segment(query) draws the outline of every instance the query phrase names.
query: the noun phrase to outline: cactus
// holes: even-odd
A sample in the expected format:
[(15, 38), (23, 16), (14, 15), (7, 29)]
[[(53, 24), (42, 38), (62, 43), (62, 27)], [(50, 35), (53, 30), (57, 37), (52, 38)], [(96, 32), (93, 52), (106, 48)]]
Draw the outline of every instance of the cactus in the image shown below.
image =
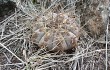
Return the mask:
[[(77, 47), (77, 43), (79, 36), (79, 26), (75, 20), (75, 17), (70, 16), (70, 14), (68, 13), (58, 13), (48, 12), (48, 14), (43, 16), (39, 17), (33, 27), (33, 33), (31, 37), (31, 41), (34, 43), (38, 44), (40, 48), (41, 46), (41, 48), (44, 47), (48, 49), (46, 50), (53, 51), (64, 51)], [(36, 28), (35, 26), (36, 24)]]

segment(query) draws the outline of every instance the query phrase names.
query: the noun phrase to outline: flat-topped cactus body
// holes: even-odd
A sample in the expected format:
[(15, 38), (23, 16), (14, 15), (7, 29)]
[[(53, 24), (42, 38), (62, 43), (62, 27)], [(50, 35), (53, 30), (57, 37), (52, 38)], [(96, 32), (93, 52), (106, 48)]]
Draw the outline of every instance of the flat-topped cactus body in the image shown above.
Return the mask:
[(80, 32), (79, 28), (80, 29), (78, 24), (76, 23), (75, 18), (74, 16), (74, 18), (72, 17), (67, 13), (54, 13), (50, 12), (46, 15), (44, 15), (38, 18), (36, 24), (35, 22), (36, 26), (37, 27), (33, 26), (34, 31), (33, 29), (33, 33), (31, 39), (32, 42), (38, 44), (38, 46), (42, 48), (43, 47), (47, 48), (50, 51), (65, 51), (76, 47), (77, 46), (77, 42), (79, 37), (79, 30)]

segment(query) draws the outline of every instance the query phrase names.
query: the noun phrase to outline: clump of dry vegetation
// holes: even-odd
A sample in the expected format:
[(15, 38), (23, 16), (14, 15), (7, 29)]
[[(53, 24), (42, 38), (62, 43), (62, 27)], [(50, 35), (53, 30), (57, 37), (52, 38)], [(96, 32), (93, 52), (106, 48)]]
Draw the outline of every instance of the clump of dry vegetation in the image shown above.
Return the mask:
[(110, 32), (110, 26), (108, 20), (109, 19), (107, 15), (108, 15), (109, 1), (107, 0), (20, 0), (12, 0), (15, 1), (16, 5), (15, 13), (11, 15), (2, 21), (0, 23), (0, 69), (3, 70), (109, 70), (110, 68), (110, 47), (109, 49), (110, 43), (110, 36), (109, 38)]

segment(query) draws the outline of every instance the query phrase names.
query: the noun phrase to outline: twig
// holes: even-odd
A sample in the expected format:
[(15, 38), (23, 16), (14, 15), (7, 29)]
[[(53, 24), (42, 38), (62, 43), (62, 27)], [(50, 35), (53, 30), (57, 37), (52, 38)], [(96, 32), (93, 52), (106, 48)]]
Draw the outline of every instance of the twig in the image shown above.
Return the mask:
[(4, 66), (8, 66), (19, 65), (23, 65), (25, 63), (14, 63), (12, 64), (8, 64), (0, 65), (0, 67)]
[(108, 55), (107, 51), (108, 47), (108, 30), (109, 22), (108, 21), (110, 20), (107, 20), (108, 23), (107, 23), (106, 36), (106, 70), (109, 70), (107, 69), (108, 67), (108, 63), (107, 65), (108, 61)]

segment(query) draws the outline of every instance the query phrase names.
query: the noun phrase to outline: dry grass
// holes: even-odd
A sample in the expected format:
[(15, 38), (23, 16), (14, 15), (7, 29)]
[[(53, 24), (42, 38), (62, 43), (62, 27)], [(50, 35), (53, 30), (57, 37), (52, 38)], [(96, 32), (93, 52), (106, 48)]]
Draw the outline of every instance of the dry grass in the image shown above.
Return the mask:
[[(31, 1), (30, 0), (21, 2), (20, 0), (16, 0), (17, 9), (15, 9), (15, 13), (8, 17), (0, 23), (0, 69), (3, 70), (109, 70), (110, 68), (110, 36), (109, 38), (110, 32), (110, 26), (106, 15), (107, 15), (108, 2), (104, 1), (104, 5), (103, 2), (103, 0), (87, 0), (86, 2), (82, 2), (79, 0), (64, 0), (68, 2), (64, 4), (63, 5), (62, 0), (51, 0), (54, 2), (50, 2), (50, 5), (48, 6), (45, 4), (47, 0), (40, 2), (40, 4), (33, 5)], [(47, 49), (46, 51), (45, 47), (41, 48), (37, 47), (40, 45), (36, 44), (33, 44), (31, 40), (30, 42), (30, 37), (37, 28), (35, 27), (39, 27), (34, 24), (38, 23), (41, 24), (36, 19), (40, 18), (45, 15), (45, 16), (51, 12), (60, 13), (68, 13), (75, 16), (76, 17), (75, 21), (80, 27), (79, 26), (80, 32), (80, 38), (78, 41), (78, 46), (74, 49), (67, 52), (62, 51), (61, 53), (56, 52), (52, 52), (50, 53)], [(89, 4), (89, 8), (88, 6)], [(95, 4), (95, 8), (94, 6)]]

